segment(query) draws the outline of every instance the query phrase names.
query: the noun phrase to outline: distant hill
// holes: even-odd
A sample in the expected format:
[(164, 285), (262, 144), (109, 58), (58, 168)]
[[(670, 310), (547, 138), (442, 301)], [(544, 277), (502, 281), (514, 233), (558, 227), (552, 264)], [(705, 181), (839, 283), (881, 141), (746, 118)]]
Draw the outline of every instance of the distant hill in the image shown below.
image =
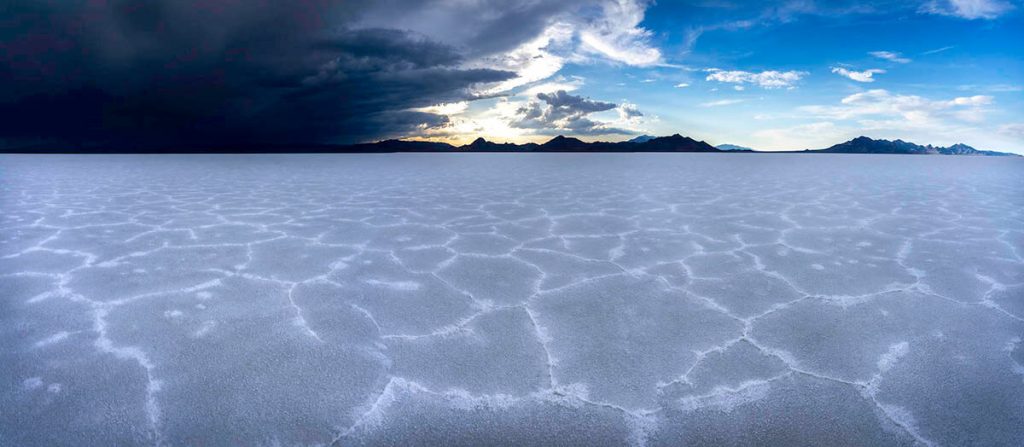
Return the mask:
[(737, 145), (729, 144), (722, 144), (715, 146), (719, 149), (725, 151), (754, 151), (754, 149), (747, 147)]
[(924, 146), (897, 139), (893, 141), (881, 139), (873, 139), (862, 136), (846, 142), (835, 145), (825, 149), (806, 152), (856, 154), (899, 154), (922, 155), (957, 155), (980, 156), (1015, 156), (1015, 154), (983, 150), (979, 150), (964, 144), (957, 144), (947, 147), (939, 147), (930, 145)]

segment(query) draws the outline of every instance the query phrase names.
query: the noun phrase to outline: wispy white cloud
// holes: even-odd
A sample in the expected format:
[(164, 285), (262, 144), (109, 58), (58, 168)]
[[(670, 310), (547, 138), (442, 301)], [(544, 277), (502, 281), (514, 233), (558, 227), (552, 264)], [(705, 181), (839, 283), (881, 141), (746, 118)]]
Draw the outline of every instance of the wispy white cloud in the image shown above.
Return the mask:
[(871, 55), (877, 58), (903, 64), (911, 62), (911, 60), (902, 56), (900, 52), (882, 51), (874, 51), (869, 53)]
[(720, 100), (707, 102), (699, 104), (702, 107), (718, 107), (731, 105), (741, 103), (745, 101), (744, 99), (726, 99)]
[(568, 78), (561, 76), (557, 76), (550, 80), (533, 85), (520, 93), (519, 95), (527, 97), (534, 97), (538, 94), (544, 93), (549, 94), (561, 90), (569, 92), (574, 91), (583, 86), (585, 82), (584, 78), (576, 76)]
[(926, 51), (921, 53), (921, 55), (930, 55), (939, 53), (955, 48), (955, 46), (944, 46), (946, 47), (937, 48), (932, 50)]
[(759, 73), (735, 70), (729, 71), (713, 68), (707, 70), (708, 74), (706, 78), (707, 81), (713, 81), (736, 84), (751, 84), (759, 86), (766, 89), (793, 88), (808, 73), (799, 71), (774, 71), (776, 70), (763, 71)]
[(565, 56), (561, 54), (571, 43), (574, 31), (571, 25), (564, 23), (555, 23), (547, 28), (537, 37), (504, 54), (491, 56), (472, 62), (471, 67), (498, 69), (515, 72), (517, 76), (490, 86), (481, 92), (483, 97), (509, 91), (522, 86), (547, 79), (558, 73), (565, 64)]
[(1014, 5), (1004, 0), (931, 0), (921, 6), (920, 11), (924, 13), (951, 16), (957, 17), (970, 20), (981, 19), (991, 20), (996, 18), (1013, 9)]
[(652, 32), (638, 25), (643, 21), (647, 2), (640, 0), (614, 0), (603, 3), (602, 7), (603, 13), (601, 17), (584, 25), (578, 34), (584, 52), (599, 55), (610, 60), (634, 66), (655, 66), (663, 63), (661, 51), (650, 44)]
[(1024, 122), (1020, 123), (1011, 123), (1000, 126), (999, 133), (1013, 138), (1020, 139), (1024, 140)]
[(1007, 84), (979, 85), (969, 84), (971, 85), (961, 85), (957, 87), (957, 90), (964, 91), (979, 91), (995, 93), (1008, 93), (1024, 91), (1024, 86), (1021, 85)]
[(882, 74), (886, 72), (884, 69), (871, 69), (860, 71), (849, 70), (842, 67), (832, 67), (832, 72), (858, 82), (867, 83), (874, 82), (874, 74)]
[(912, 129), (949, 130), (951, 122), (972, 123), (981, 123), (985, 120), (986, 107), (994, 102), (993, 96), (980, 95), (953, 98), (948, 100), (932, 100), (920, 96), (895, 94), (883, 89), (876, 89), (850, 95), (842, 99), (838, 106), (803, 106), (800, 110), (813, 116), (839, 120), (855, 119), (863, 129)]
[(690, 84), (688, 83), (679, 83), (674, 86), (676, 88), (686, 88), (690, 86)]
[(431, 106), (411, 109), (412, 111), (435, 114), (442, 115), (449, 115), (447, 116), (462, 114), (467, 110), (469, 105), (468, 101), (460, 101), (462, 102), (448, 103), (444, 103)]

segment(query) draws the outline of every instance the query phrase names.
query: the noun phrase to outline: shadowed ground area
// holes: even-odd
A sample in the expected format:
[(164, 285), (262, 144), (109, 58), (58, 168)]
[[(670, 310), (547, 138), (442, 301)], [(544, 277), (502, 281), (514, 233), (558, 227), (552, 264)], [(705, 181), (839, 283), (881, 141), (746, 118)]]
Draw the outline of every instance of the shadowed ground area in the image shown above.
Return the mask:
[(1024, 424), (1024, 160), (854, 155), (650, 154), (385, 154), (347, 155), (0, 156), (0, 446), (130, 445), (850, 445), (1023, 445)]

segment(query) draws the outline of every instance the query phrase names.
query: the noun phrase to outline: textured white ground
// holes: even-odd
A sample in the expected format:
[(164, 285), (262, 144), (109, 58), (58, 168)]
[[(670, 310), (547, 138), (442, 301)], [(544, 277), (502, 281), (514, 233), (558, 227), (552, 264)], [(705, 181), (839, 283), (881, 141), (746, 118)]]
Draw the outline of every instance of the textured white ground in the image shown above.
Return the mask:
[(1024, 445), (1024, 160), (944, 157), (710, 154), (404, 155), (294, 156), (0, 156), (0, 443), (4, 446), (222, 445), (846, 445)]

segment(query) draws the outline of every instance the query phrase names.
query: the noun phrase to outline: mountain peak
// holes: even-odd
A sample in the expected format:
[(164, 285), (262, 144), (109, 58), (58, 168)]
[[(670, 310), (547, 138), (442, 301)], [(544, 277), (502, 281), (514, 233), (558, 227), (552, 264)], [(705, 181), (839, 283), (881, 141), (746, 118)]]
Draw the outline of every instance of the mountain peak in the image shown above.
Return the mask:
[(584, 144), (581, 140), (571, 137), (566, 137), (563, 135), (558, 135), (547, 142), (543, 144), (544, 146), (553, 145), (576, 144)]
[(656, 138), (656, 137), (648, 135), (644, 134), (646, 135), (641, 135), (626, 141), (629, 143), (646, 143), (646, 142)]

